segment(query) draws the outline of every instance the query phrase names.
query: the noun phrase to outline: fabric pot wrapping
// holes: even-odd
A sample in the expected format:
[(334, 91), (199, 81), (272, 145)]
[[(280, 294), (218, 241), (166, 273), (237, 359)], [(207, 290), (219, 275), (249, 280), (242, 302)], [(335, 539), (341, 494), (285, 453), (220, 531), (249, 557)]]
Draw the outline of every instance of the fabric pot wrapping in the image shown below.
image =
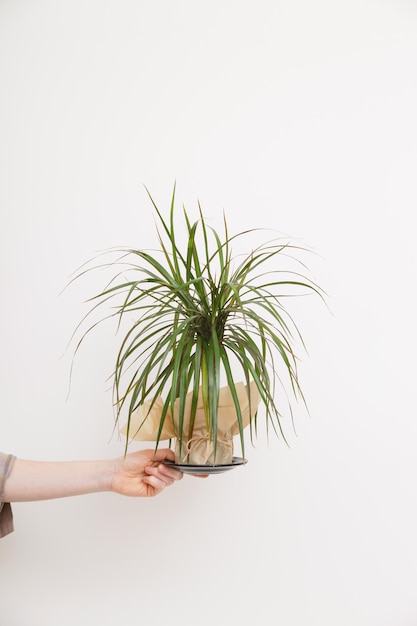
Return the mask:
[[(159, 440), (176, 439), (175, 451), (177, 463), (195, 465), (220, 465), (232, 463), (233, 455), (233, 439), (239, 432), (239, 425), (236, 410), (230, 388), (226, 386), (221, 388), (219, 394), (217, 436), (217, 444), (216, 453), (214, 458), (214, 444), (207, 431), (201, 388), (199, 392), (196, 414), (192, 434), (188, 438), (192, 392), (188, 393), (186, 397), (182, 435), (182, 439), (179, 438), (178, 409), (179, 399), (175, 402), (173, 415), (168, 409)], [(129, 426), (126, 424), (121, 430), (122, 434), (128, 435), (129, 439), (144, 441), (157, 441), (164, 401), (160, 396), (150, 409), (152, 402), (147, 402), (143, 404), (132, 414)], [(249, 394), (247, 386), (240, 382), (235, 385), (242, 416), (242, 427), (246, 428), (256, 413), (259, 403), (259, 393), (254, 381), (250, 385)]]

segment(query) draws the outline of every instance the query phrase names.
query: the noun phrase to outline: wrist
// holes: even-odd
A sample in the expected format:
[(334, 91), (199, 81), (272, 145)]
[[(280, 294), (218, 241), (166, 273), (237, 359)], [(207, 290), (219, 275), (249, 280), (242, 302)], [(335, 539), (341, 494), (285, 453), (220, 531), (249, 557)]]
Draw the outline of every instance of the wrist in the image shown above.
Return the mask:
[(117, 460), (105, 460), (103, 461), (98, 461), (97, 464), (96, 471), (97, 491), (108, 492), (114, 491), (114, 478), (116, 474), (118, 464)]
[(102, 476), (104, 487), (103, 491), (118, 492), (115, 485), (117, 476), (120, 471), (120, 467), (121, 463), (120, 459), (114, 459), (112, 460), (106, 461), (106, 468), (103, 472)]

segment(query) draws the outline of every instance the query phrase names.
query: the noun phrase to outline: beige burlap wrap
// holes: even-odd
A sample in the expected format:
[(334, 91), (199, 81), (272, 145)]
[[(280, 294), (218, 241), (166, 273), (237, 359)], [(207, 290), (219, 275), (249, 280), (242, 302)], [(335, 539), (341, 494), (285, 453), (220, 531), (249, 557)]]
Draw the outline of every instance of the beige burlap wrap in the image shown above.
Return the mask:
[[(175, 451), (177, 463), (196, 465), (220, 465), (232, 463), (233, 455), (233, 437), (239, 433), (239, 425), (236, 410), (230, 388), (226, 386), (220, 389), (218, 409), (217, 443), (216, 454), (214, 459), (214, 445), (207, 432), (201, 388), (199, 394), (192, 437), (188, 438), (192, 392), (188, 393), (186, 397), (183, 427), (183, 439), (179, 440), (178, 410), (179, 400), (175, 402), (173, 415), (168, 410), (159, 440), (176, 439)], [(164, 403), (163, 399), (159, 396), (150, 409), (151, 402), (147, 402), (142, 405), (132, 414), (128, 430), (127, 423), (121, 430), (122, 434), (127, 435), (129, 439), (144, 441), (156, 441), (160, 425), (162, 410)], [(243, 428), (247, 427), (257, 410), (259, 403), (259, 393), (255, 383), (250, 383), (250, 394), (246, 386), (241, 382), (235, 385), (241, 411)]]

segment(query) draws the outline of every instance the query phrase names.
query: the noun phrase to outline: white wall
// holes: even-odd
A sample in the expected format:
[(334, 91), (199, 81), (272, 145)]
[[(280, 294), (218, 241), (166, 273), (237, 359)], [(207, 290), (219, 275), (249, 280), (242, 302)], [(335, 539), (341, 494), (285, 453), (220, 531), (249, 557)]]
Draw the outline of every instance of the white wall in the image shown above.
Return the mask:
[(4, 0), (0, 3), (1, 341), (1, 449), (31, 459), (104, 458), (122, 454), (123, 444), (112, 435), (111, 399), (105, 379), (112, 366), (112, 334), (107, 330), (90, 337), (79, 357), (71, 397), (66, 401), (70, 355), (60, 356), (84, 309), (82, 301), (97, 286), (92, 278), (59, 295), (71, 272), (98, 250), (115, 245), (143, 245), (154, 231), (144, 183), (166, 207), (176, 178), (179, 199), (192, 209), (199, 197), (206, 213), (219, 226), (224, 207), (232, 230), (257, 226), (274, 227), (314, 247), (319, 254), (312, 267), (318, 280), (329, 293), (330, 314), (319, 304), (300, 308), (299, 319), (311, 354), (302, 363), (302, 379), (312, 415), (296, 414), (298, 437), (290, 436), (291, 450), (275, 440), (248, 449), (248, 466), (201, 482), (189, 477), (154, 500), (132, 500), (109, 494), (14, 506), (16, 532), (0, 542), (1, 626), (106, 626), (133, 621), (150, 626), (213, 623), (218, 607), (223, 613), (217, 624), (266, 623), (294, 626), (414, 626), (417, 622), (416, 469), (416, 253), (413, 224), (416, 205), (417, 127), (417, 8), (410, 0), (353, 0), (349, 2), (290, 0), (193, 0), (60, 0)]

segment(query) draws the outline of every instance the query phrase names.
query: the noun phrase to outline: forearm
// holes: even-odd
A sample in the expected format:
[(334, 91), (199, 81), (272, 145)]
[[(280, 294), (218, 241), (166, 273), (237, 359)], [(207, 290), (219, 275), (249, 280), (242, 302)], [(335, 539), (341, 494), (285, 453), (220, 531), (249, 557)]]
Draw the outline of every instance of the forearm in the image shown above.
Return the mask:
[(43, 500), (72, 496), (111, 490), (114, 471), (114, 461), (87, 461), (41, 462), (16, 459), (11, 472), (6, 481), (3, 496), (5, 502), (17, 502)]

